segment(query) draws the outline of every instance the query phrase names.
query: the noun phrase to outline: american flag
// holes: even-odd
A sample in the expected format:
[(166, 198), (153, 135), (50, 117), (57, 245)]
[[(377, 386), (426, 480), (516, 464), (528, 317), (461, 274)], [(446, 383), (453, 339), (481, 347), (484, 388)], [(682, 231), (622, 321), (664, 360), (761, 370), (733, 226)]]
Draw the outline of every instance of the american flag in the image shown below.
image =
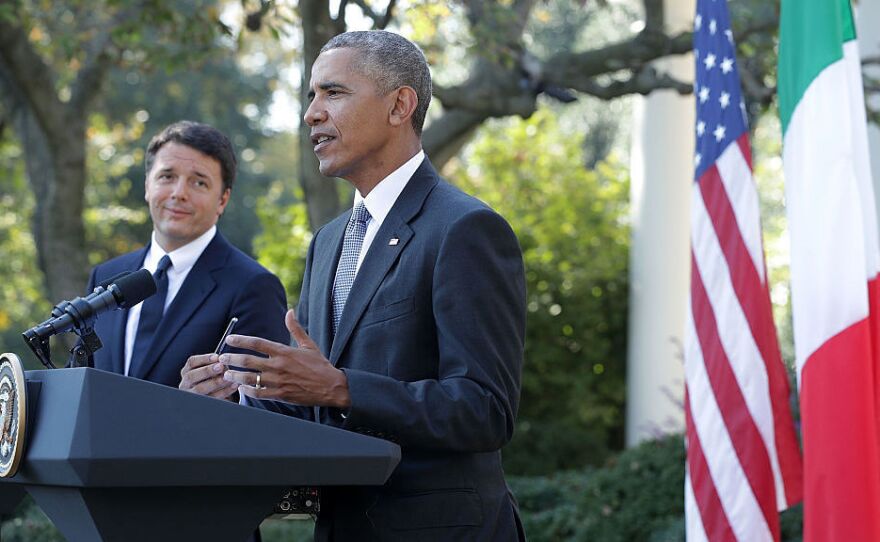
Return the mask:
[(687, 451), (685, 495), (687, 540), (763, 541), (780, 539), (779, 511), (802, 499), (801, 459), (789, 405), (789, 387), (774, 328), (762, 241), (758, 196), (752, 174), (748, 129), (728, 11), (725, 0), (698, 0), (694, 29), (696, 121), (695, 180), (691, 205), (691, 291), (684, 352), (686, 383), (685, 407)]

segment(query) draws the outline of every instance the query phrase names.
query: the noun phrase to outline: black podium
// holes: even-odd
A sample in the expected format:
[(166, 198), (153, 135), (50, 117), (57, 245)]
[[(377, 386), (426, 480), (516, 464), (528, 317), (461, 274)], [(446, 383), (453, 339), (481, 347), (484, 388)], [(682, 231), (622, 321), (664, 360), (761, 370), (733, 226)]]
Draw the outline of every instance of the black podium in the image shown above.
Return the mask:
[(89, 368), (26, 372), (29, 389), (39, 387), (35, 405), (28, 409), (28, 439), (21, 467), (15, 476), (0, 480), (0, 484), (22, 485), (70, 542), (119, 541), (184, 541), (201, 540), (241, 542), (266, 518), (289, 486), (383, 485), (401, 458), (399, 446), (386, 441), (221, 400), (204, 397), (144, 381)]

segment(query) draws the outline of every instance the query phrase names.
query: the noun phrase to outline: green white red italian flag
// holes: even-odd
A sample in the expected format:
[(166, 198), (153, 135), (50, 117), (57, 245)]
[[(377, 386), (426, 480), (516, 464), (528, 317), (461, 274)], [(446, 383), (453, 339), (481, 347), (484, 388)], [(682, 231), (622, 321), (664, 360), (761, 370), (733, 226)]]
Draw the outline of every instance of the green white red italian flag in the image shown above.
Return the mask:
[(878, 441), (878, 359), (880, 334), (877, 278), (880, 267), (877, 222), (867, 143), (866, 118), (859, 56), (849, 0), (782, 0), (778, 80), (779, 105), (784, 137), (783, 153), (791, 249), (792, 307), (801, 410), (804, 457), (804, 538), (805, 542), (833, 541), (880, 541), (880, 445)]

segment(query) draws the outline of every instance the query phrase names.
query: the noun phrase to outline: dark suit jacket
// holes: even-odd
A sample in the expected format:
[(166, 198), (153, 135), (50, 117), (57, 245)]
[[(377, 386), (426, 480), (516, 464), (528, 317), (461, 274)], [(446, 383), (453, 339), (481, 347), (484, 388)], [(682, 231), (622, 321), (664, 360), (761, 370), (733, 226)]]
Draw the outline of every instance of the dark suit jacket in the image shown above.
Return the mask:
[[(139, 371), (131, 376), (175, 387), (179, 386), (181, 369), (190, 355), (213, 353), (231, 317), (236, 316), (240, 319), (234, 333), (258, 336), (287, 344), (290, 339), (284, 321), (286, 302), (284, 289), (277, 277), (228, 242), (218, 231), (195, 264), (160, 322), (153, 347), (154, 356), (141, 366)], [(124, 343), (128, 310), (117, 310), (99, 315), (94, 328), (105, 345), (93, 357), (95, 368), (122, 374), (124, 370)], [(92, 291), (96, 285), (124, 271), (134, 271), (142, 267), (148, 246), (100, 264), (94, 268), (89, 279), (88, 292)]]
[(335, 339), (331, 338), (332, 287), (349, 211), (316, 232), (308, 256), (297, 317), (331, 362), (347, 375), (352, 406), (345, 419), (335, 409), (304, 409), (276, 403), (262, 403), (264, 407), (396, 441), (402, 447), (402, 460), (385, 487), (324, 489), (315, 540), (501, 541), (523, 539), (517, 508), (503, 477), (500, 450), (512, 437), (519, 398), (525, 322), (525, 286), (522, 254), (514, 234), (504, 219), (480, 202), (441, 180), (427, 158), (415, 173), (379, 229), (353, 284)]

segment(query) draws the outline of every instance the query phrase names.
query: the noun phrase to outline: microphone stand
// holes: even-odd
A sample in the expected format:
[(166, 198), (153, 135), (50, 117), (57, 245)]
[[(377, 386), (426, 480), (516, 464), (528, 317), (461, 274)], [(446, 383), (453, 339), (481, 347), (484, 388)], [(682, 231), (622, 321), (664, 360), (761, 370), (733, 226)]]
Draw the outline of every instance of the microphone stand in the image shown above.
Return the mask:
[(88, 361), (92, 355), (103, 346), (101, 341), (94, 329), (90, 323), (74, 327), (74, 331), (80, 338), (70, 351), (71, 355), (68, 366), (71, 367), (90, 367), (93, 365)]
[(25, 341), (31, 349), (35, 355), (47, 369), (54, 369), (56, 368), (50, 358), (49, 337), (41, 338), (35, 333), (31, 333), (25, 332), (24, 337)]
[[(104, 345), (93, 328), (95, 317), (87, 318), (78, 317), (83, 313), (78, 306), (87, 302), (82, 298), (77, 298), (72, 301), (63, 301), (54, 307), (51, 313), (52, 318), (57, 318), (66, 313), (78, 316), (73, 319), (74, 325), (73, 330), (80, 338), (70, 351), (68, 367), (90, 367), (89, 358)], [(48, 370), (57, 368), (51, 360), (50, 353), (49, 337), (41, 337), (30, 330), (23, 334), (24, 339), (35, 355)], [(98, 287), (95, 291), (103, 291), (103, 287)]]
[[(101, 341), (94, 329), (93, 325), (98, 315), (94, 314), (88, 318), (74, 318), (74, 326), (73, 330), (80, 338), (70, 351), (71, 357), (69, 358), (68, 367), (90, 367), (89, 359), (93, 354), (103, 346)], [(79, 315), (86, 314), (87, 302), (82, 298), (76, 298), (70, 304), (73, 310), (68, 310), (66, 306), (62, 307), (62, 312), (66, 312)], [(94, 290), (97, 294), (105, 289), (100, 286)], [(81, 308), (76, 305), (82, 305), (82, 310)]]

